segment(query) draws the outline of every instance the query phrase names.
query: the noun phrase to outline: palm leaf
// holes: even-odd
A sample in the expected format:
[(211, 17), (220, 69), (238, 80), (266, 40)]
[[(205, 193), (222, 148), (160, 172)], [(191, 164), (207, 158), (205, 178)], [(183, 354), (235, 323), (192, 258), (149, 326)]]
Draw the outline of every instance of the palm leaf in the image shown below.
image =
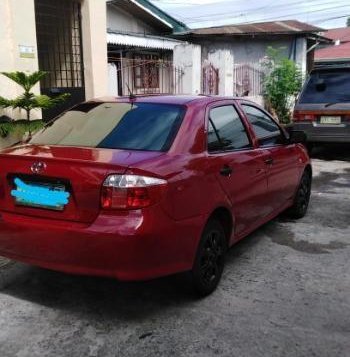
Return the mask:
[(0, 137), (3, 138), (7, 137), (10, 133), (11, 132), (14, 130), (14, 126), (12, 122), (7, 122), (3, 123), (0, 123)]
[(52, 98), (46, 95), (39, 95), (35, 96), (35, 103), (33, 107), (41, 108), (45, 109), (49, 109), (61, 103), (71, 96), (70, 95), (69, 93), (65, 93), (59, 95)]
[(18, 71), (14, 71), (16, 72), (1, 72), (1, 75), (2, 74), (16, 83), (20, 86), (27, 92), (29, 92), (32, 87), (44, 77), (47, 73), (48, 72), (42, 71), (38, 71), (34, 72), (31, 74), (27, 75), (26, 73)]
[(34, 72), (30, 75), (27, 76), (27, 85), (29, 86), (29, 90), (38, 82), (47, 75), (47, 72), (43, 71), (37, 71), (35, 72)]
[(0, 96), (0, 107), (4, 108), (11, 107), (13, 103), (13, 100), (7, 99), (3, 97)]
[(40, 119), (37, 120), (29, 120), (31, 121), (25, 120), (17, 120), (12, 123), (13, 127), (12, 131), (13, 130), (22, 135), (26, 133), (30, 133), (32, 134), (37, 131), (43, 128), (44, 126), (44, 121)]
[(61, 103), (67, 99), (71, 95), (67, 93), (61, 94), (52, 98), (46, 95), (36, 95), (30, 91), (32, 87), (42, 79), (48, 72), (42, 71), (36, 71), (31, 74), (27, 74), (19, 71), (13, 72), (0, 72), (2, 74), (16, 83), (24, 89), (24, 93), (21, 95), (13, 99), (7, 99), (0, 96), (0, 107), (10, 107), (14, 109), (18, 108), (26, 110), (27, 119), (30, 120), (30, 110), (40, 108), (45, 109), (49, 109)]

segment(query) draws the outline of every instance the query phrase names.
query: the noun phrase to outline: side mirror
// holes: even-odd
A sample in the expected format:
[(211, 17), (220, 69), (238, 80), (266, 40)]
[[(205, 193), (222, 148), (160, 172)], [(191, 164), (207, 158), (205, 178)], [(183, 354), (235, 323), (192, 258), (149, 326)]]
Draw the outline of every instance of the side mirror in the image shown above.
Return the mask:
[(305, 144), (307, 140), (307, 137), (304, 131), (296, 130), (290, 130), (289, 133), (289, 143), (294, 144), (300, 143)]

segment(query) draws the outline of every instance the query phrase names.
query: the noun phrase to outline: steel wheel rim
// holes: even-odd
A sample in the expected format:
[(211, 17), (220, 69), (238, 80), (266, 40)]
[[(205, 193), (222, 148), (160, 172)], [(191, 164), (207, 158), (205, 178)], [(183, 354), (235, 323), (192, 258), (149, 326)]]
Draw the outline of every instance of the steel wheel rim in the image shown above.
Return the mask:
[(205, 285), (209, 286), (218, 278), (221, 272), (223, 265), (223, 257), (224, 249), (222, 239), (220, 232), (216, 231), (211, 231), (213, 232), (208, 233), (200, 260), (200, 273), (201, 279)]
[(299, 191), (299, 201), (302, 209), (304, 212), (307, 208), (309, 202), (310, 194), (310, 181), (307, 176), (304, 176), (302, 180), (301, 185)]

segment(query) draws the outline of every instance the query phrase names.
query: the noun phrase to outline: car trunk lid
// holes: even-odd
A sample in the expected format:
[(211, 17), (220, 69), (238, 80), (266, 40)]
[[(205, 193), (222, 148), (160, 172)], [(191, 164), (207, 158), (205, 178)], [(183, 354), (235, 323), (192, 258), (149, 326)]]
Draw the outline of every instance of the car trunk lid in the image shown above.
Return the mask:
[[(123, 174), (128, 166), (162, 153), (151, 152), (134, 152), (130, 151), (92, 148), (28, 145), (22, 145), (0, 151), (0, 164), (2, 169), (0, 176), (0, 210), (31, 216), (61, 220), (75, 221), (87, 223), (92, 222), (97, 216), (100, 210), (100, 196), (102, 183), (108, 174)], [(55, 191), (65, 191), (69, 195), (67, 204), (58, 204), (54, 207), (43, 203), (35, 204), (14, 196), (14, 190), (22, 195), (24, 189), (33, 193), (43, 188)], [(27, 185), (25, 189), (17, 187), (19, 182), (23, 185)]]

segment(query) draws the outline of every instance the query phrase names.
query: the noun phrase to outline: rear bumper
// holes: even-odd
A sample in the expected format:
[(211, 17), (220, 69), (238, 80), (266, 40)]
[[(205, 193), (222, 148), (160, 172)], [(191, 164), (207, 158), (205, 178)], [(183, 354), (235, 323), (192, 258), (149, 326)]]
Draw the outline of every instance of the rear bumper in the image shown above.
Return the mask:
[(16, 260), (54, 270), (77, 274), (114, 277), (120, 280), (144, 280), (191, 269), (202, 226), (203, 217), (198, 217), (178, 222), (172, 220), (164, 214), (152, 215), (145, 214), (141, 211), (130, 211), (121, 216), (100, 215), (93, 224), (87, 225), (55, 221), (16, 215), (8, 213), (1, 213), (0, 224), (0, 255)]
[(293, 130), (299, 130), (304, 131), (307, 136), (307, 142), (333, 143), (350, 143), (350, 123), (347, 123), (339, 125), (322, 125), (315, 123), (309, 122), (305, 123), (297, 122), (293, 124)]

